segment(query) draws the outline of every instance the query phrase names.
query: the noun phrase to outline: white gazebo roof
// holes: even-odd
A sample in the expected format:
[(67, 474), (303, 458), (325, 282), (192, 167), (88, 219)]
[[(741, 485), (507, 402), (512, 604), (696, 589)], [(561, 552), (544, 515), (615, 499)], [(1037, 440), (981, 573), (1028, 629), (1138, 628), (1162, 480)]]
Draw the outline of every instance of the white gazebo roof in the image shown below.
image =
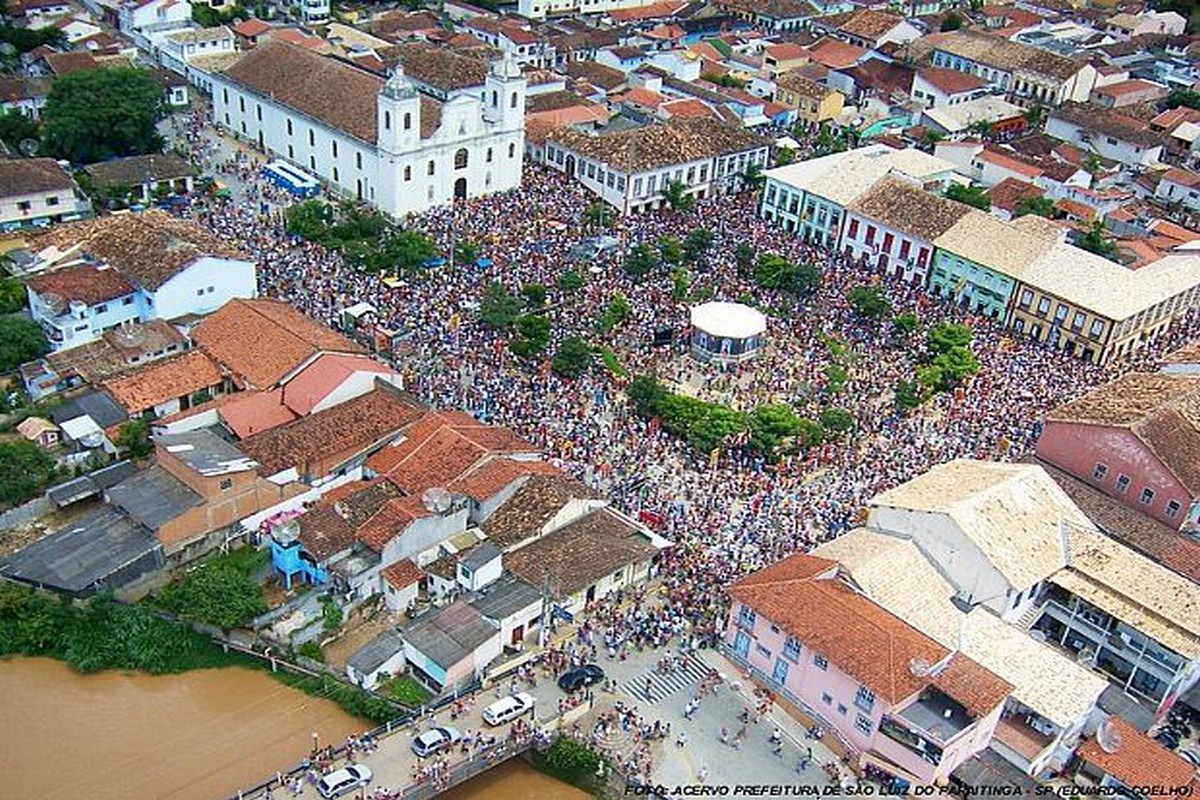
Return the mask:
[(753, 308), (737, 303), (713, 301), (690, 308), (690, 320), (692, 326), (713, 336), (743, 339), (762, 334), (766, 331), (767, 321), (765, 315)]

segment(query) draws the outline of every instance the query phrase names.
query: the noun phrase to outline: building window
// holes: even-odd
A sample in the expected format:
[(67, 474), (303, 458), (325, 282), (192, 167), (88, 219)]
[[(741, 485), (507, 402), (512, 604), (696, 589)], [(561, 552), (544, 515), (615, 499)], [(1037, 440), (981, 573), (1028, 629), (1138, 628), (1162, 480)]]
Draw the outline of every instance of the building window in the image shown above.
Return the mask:
[(855, 724), (855, 728), (865, 734), (869, 734), (873, 731), (873, 726), (870, 719), (860, 714), (856, 716)]
[(1140, 494), (1139, 501), (1141, 504), (1148, 505), (1153, 499), (1155, 492), (1149, 488), (1144, 488)]
[(837, 706), (837, 710), (840, 715), (845, 716), (848, 711), (848, 707), (843, 704), (839, 703)]
[(1107, 473), (1107, 466), (1102, 463), (1097, 463), (1094, 468), (1093, 473), (1093, 478), (1097, 480), (1103, 480)]
[(752, 608), (743, 605), (739, 612), (739, 618), (738, 623), (740, 627), (753, 628), (756, 623), (756, 613)]
[(1048, 313), (1050, 306), (1050, 302), (1049, 298), (1044, 297), (1039, 300), (1038, 309), (1038, 313), (1042, 315)]
[(233, 480), (230, 478), (225, 478), (220, 481), (220, 490), (228, 490), (232, 488), (233, 484)]
[(799, 641), (795, 638), (789, 637), (784, 644), (783, 656), (797, 663), (801, 652), (801, 646)]
[(338, 167), (334, 167), (332, 171), (332, 176), (335, 183), (340, 181), (339, 171)]
[(1125, 475), (1119, 475), (1116, 481), (1116, 488), (1118, 492), (1123, 493), (1127, 491), (1131, 481), (1130, 477)]
[(258, 121), (262, 122), (262, 108), (260, 104), (256, 104), (256, 117)]
[(780, 634), (780, 629), (777, 625), (772, 623), (769, 627), (770, 631), (775, 634)]
[(134, 303), (133, 297), (127, 296), (122, 299), (122, 305), (130, 305)]
[(56, 196), (51, 196), (46, 198), (45, 203), (47, 207), (55, 206), (59, 205), (60, 199)]
[(404, 181), (411, 181), (411, 166), (404, 166)]
[(1171, 500), (1166, 506), (1165, 513), (1168, 518), (1174, 519), (1178, 514), (1181, 509), (1181, 504), (1175, 500)]
[(822, 693), (822, 701), (827, 705), (832, 705), (833, 699), (831, 695), (827, 693)]
[(287, 135), (292, 137), (293, 133), (293, 122), (289, 118), (286, 122), (286, 127)]
[(427, 175), (432, 177), (435, 173), (435, 160), (430, 160), (427, 165)]
[(1076, 312), (1073, 318), (1071, 328), (1075, 331), (1081, 331), (1086, 320), (1086, 314), (1082, 312)]
[(404, 113), (403, 124), (404, 130), (410, 130), (412, 126), (412, 117), (411, 113)]
[(508, 147), (508, 158), (513, 159), (515, 156), (515, 144), (510, 143)]
[(294, 147), (289, 144), (287, 150), (289, 160), (294, 160)]
[[(486, 163), (493, 163), (493, 147), (488, 147), (486, 151), (485, 159)], [(561, 155), (559, 159), (561, 162)]]
[[(384, 130), (391, 130), (391, 116), (390, 111), (384, 111)], [(288, 124), (289, 130), (289, 135), (291, 132), (291, 125), (290, 120)]]
[(465, 169), (468, 165), (469, 154), (467, 148), (461, 148), (456, 151), (454, 158), (454, 169)]
[(756, 654), (764, 658), (770, 658), (771, 654), (770, 650), (759, 643), (756, 647)]
[(875, 693), (864, 685), (857, 690), (855, 701), (855, 705), (862, 710), (870, 713), (873, 708), (875, 700)]
[(331, 154), (333, 158), (337, 158), (339, 154), (338, 151), (338, 144), (336, 140), (331, 140)]
[(813, 664), (819, 669), (824, 670), (828, 670), (828, 661), (823, 655), (815, 654), (813, 658)]
[(360, 170), (362, 169), (362, 152), (356, 152), (356, 168)]
[(1067, 307), (1061, 303), (1057, 305), (1054, 318), (1056, 322), (1060, 322), (1064, 321), (1067, 315), (1068, 311)]
[(107, 304), (100, 304), (96, 309), (96, 314), (102, 314), (107, 312), (108, 308)]
[(240, 112), (245, 112), (245, 97), (239, 97), (239, 108)]
[(510, 108), (515, 109), (518, 107), (518, 92), (512, 92), (510, 100)]
[(1103, 334), (1104, 325), (1103, 321), (1097, 319), (1092, 322), (1089, 333), (1094, 339), (1099, 337)]

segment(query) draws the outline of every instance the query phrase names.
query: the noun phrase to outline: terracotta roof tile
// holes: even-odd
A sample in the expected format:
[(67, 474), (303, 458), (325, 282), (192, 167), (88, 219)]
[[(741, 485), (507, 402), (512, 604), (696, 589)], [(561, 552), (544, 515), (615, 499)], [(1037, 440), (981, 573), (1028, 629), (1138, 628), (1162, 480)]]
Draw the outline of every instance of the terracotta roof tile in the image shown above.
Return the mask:
[(933, 195), (906, 181), (884, 177), (869, 190), (849, 205), (849, 210), (921, 240), (930, 242), (948, 230), (971, 210), (968, 206)]
[(269, 476), (294, 467), (300, 475), (315, 478), (399, 431), (416, 420), (422, 412), (417, 407), (407, 402), (393, 388), (377, 386), (375, 390), (327, 409), (243, 439), (238, 445), (260, 464), (260, 474)]
[(396, 375), (395, 371), (384, 363), (376, 361), (365, 355), (337, 353), (326, 353), (319, 356), (283, 385), (282, 402), (299, 416), (310, 413), (314, 407), (326, 400), (330, 393), (358, 373), (373, 373), (379, 375)]
[(501, 549), (506, 550), (533, 536), (540, 534), (544, 526), (573, 499), (599, 499), (598, 495), (580, 482), (563, 474), (533, 475), (507, 502), (506, 502), (480, 526)]
[(254, 391), (240, 392), (231, 396), (218, 410), (218, 414), (229, 429), (240, 438), (246, 438), (297, 419), (299, 415), (282, 403), (282, 390), (275, 389), (267, 391)]
[(631, 172), (682, 163), (720, 155), (754, 150), (766, 146), (766, 140), (744, 128), (707, 118), (674, 119), (660, 125), (650, 125), (603, 135), (594, 135), (571, 130), (555, 131), (548, 138), (588, 158), (601, 160), (622, 171)]
[(135, 415), (162, 403), (185, 396), (221, 383), (222, 375), (216, 364), (204, 353), (193, 351), (183, 355), (151, 363), (143, 368), (105, 382), (104, 387), (131, 415)]
[(986, 193), (993, 207), (1000, 208), (1012, 213), (1023, 199), (1044, 196), (1044, 191), (1032, 184), (1011, 177), (1007, 177), (999, 183), (994, 186)]
[(380, 574), (385, 581), (396, 590), (401, 590), (421, 581), (425, 576), (425, 572), (410, 559), (403, 559), (382, 570)]
[(454, 91), (481, 86), (485, 83), (489, 65), (486, 59), (422, 42), (408, 42), (379, 53), (389, 67), (399, 62), (403, 67), (406, 76), (417, 82), (441, 91)]
[(918, 76), (942, 92), (949, 95), (973, 91), (981, 88), (985, 85), (982, 80), (972, 74), (946, 68), (928, 67), (918, 71)]
[[(937, 676), (920, 676), (914, 666), (932, 667), (950, 655), (948, 650), (832, 576), (837, 562), (800, 553), (736, 581), (730, 589), (731, 596), (754, 609), (759, 615), (786, 630), (814, 652), (824, 656), (839, 669), (870, 688), (892, 704), (902, 702), (932, 684), (968, 708), (976, 716), (993, 709), (1013, 687), (970, 660), (958, 655)], [(954, 665), (961, 657), (963, 664)]]
[(258, 298), (232, 300), (204, 319), (192, 332), (195, 343), (251, 386), (258, 388), (272, 388), (286, 375), (319, 351), (362, 353), (362, 347), (298, 311), (283, 301)]
[(813, 60), (833, 69), (853, 66), (860, 59), (867, 54), (867, 50), (831, 37), (827, 37), (809, 46), (809, 50)]
[(111, 186), (117, 184), (132, 186), (147, 182), (178, 179), (195, 174), (195, 170), (187, 161), (171, 153), (127, 157), (86, 165), (85, 170), (99, 186)]
[(54, 159), (46, 158), (33, 159), (16, 158), (0, 160), (0, 196), (11, 197), (60, 190), (71, 190), (75, 185), (73, 179)]
[(34, 246), (39, 249), (55, 246), (62, 251), (74, 247), (107, 263), (135, 283), (148, 290), (155, 291), (198, 259), (207, 256), (249, 260), (247, 256), (193, 222), (180, 219), (160, 210), (149, 210), (144, 212), (105, 216), (90, 220), (58, 226), (35, 240)]
[(372, 145), (376, 143), (377, 129), (376, 99), (384, 81), (378, 76), (317, 54), (303, 47), (272, 38), (257, 45), (224, 71), (225, 78), (252, 92), (275, 101)]
[(398, 535), (416, 520), (431, 516), (434, 513), (426, 509), (420, 497), (410, 496), (387, 501), (367, 522), (359, 526), (356, 532), (356, 538), (373, 551), (380, 552)]
[(551, 475), (562, 474), (558, 468), (544, 461), (519, 460), (507, 458), (492, 458), (449, 484), (448, 489), (454, 493), (468, 496), (477, 501), (484, 501), (494, 496), (520, 478), (536, 474)]
[(299, 517), (299, 539), (305, 550), (317, 559), (322, 561), (352, 546), (355, 540), (353, 528), (330, 507), (318, 507)]
[(113, 268), (99, 268), (89, 264), (44, 272), (27, 279), (27, 285), (57, 313), (65, 313), (71, 301), (83, 302), (89, 306), (133, 294), (135, 290), (128, 280)]
[(1109, 724), (1119, 739), (1119, 744), (1113, 752), (1108, 752), (1099, 745), (1095, 736), (1089, 738), (1078, 748), (1077, 755), (1128, 786), (1189, 787), (1195, 779), (1195, 767), (1181, 756), (1152, 739), (1124, 720), (1114, 715), (1109, 718)]

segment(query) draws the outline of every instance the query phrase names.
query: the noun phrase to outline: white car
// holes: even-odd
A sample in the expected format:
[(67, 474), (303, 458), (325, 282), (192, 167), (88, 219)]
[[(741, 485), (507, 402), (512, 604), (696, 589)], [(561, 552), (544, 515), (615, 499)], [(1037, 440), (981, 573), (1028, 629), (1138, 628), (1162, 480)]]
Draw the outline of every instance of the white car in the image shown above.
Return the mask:
[(412, 743), (412, 750), (418, 757), (425, 758), (458, 741), (462, 738), (461, 733), (455, 728), (447, 726), (439, 726), (431, 729), (419, 735)]
[(493, 726), (502, 724), (531, 711), (535, 703), (535, 698), (527, 693), (522, 692), (501, 699), (488, 706), (482, 713), (483, 720), (488, 724)]
[(364, 764), (352, 764), (325, 775), (318, 783), (317, 788), (323, 798), (336, 798), (348, 793), (359, 787), (365, 786), (372, 780), (372, 770)]

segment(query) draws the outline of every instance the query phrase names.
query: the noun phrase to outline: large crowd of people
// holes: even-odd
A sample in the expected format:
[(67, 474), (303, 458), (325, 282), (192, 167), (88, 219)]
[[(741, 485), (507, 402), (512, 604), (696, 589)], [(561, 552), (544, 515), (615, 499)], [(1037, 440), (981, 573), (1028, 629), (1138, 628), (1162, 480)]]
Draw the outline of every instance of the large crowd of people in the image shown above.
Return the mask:
[[(259, 261), (260, 294), (284, 299), (313, 318), (335, 325), (342, 309), (365, 300), (377, 309), (379, 326), (406, 333), (404, 353), (394, 357), (410, 391), (435, 407), (456, 407), (510, 428), (539, 447), (564, 470), (605, 494), (628, 513), (650, 512), (675, 545), (663, 554), (658, 571), (665, 588), (662, 604), (623, 618), (608, 610), (594, 632), (606, 650), (629, 641), (664, 642), (686, 618), (694, 645), (718, 636), (722, 620), (721, 588), (743, 573), (838, 535), (855, 525), (870, 497), (953, 457), (1008, 459), (1028, 452), (1045, 411), (1088, 390), (1130, 365), (1098, 367), (1002, 330), (999, 325), (828, 250), (820, 249), (756, 216), (752, 194), (711, 196), (687, 214), (665, 211), (621, 218), (604, 231), (622, 244), (580, 261), (579, 246), (602, 231), (585, 220), (591, 196), (564, 175), (528, 164), (521, 189), (432, 210), (410, 222), (449, 254), (460, 241), (475, 243), (491, 265), (460, 264), (385, 280), (354, 268), (340, 254), (287, 235), (280, 210), (287, 198), (257, 178), (252, 156), (217, 161), (214, 134), (198, 117), (180, 127), (179, 138), (201, 165), (249, 185), (248, 198), (239, 202), (214, 199), (196, 203), (185, 213)], [(559, 377), (541, 360), (520, 360), (505, 347), (506, 334), (481, 323), (475, 310), (485, 289), (496, 280), (516, 296), (527, 283), (547, 287), (553, 343), (572, 335), (607, 344), (629, 373), (650, 375), (747, 410), (763, 403), (787, 403), (801, 416), (813, 417), (830, 404), (851, 413), (856, 428), (831, 443), (769, 463), (745, 447), (728, 446), (714, 454), (694, 452), (681, 440), (635, 414), (614, 376), (598, 365), (577, 378)], [(751, 302), (769, 313), (768, 345), (762, 357), (730, 371), (697, 364), (686, 357), (688, 301), (680, 301), (668, 268), (638, 279), (622, 269), (623, 249), (641, 241), (655, 247), (664, 236), (682, 239), (699, 227), (714, 234), (702, 263), (689, 266), (690, 295)], [(847, 298), (851, 287), (879, 284), (895, 313), (914, 312), (924, 328), (945, 320), (969, 323), (980, 371), (961, 392), (944, 393), (911, 412), (899, 412), (891, 398), (898, 383), (914, 378), (921, 353), (921, 334), (899, 341), (887, 325), (859, 316)], [(738, 264), (738, 245), (821, 267), (820, 288), (801, 296), (762, 289)], [(632, 312), (616, 332), (597, 334), (597, 316), (618, 293), (627, 299)], [(835, 357), (830, 342), (843, 343), (848, 382), (835, 394), (829, 391), (826, 368)], [(560, 289), (560, 277), (571, 270), (585, 279), (581, 288)], [(654, 346), (655, 332), (665, 328), (677, 332), (674, 345)], [(1163, 344), (1195, 334), (1182, 325)]]

